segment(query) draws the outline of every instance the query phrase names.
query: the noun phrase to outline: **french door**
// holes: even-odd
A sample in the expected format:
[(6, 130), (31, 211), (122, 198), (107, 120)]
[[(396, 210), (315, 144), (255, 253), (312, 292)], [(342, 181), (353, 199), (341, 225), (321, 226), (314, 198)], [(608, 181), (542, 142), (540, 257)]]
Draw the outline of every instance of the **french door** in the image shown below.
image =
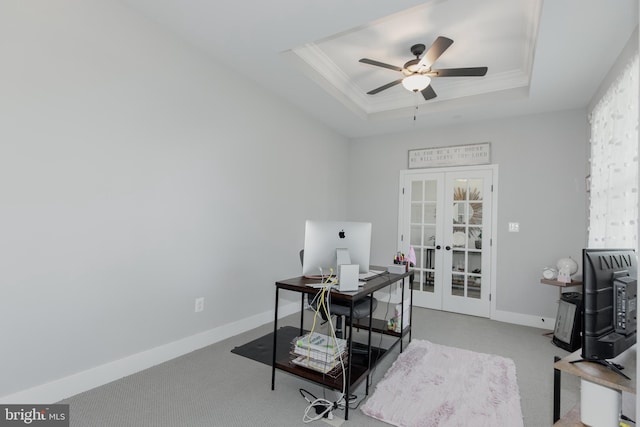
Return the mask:
[(399, 250), (406, 254), (413, 248), (416, 258), (413, 302), (418, 306), (486, 317), (490, 317), (491, 308), (492, 198), (494, 167), (480, 167), (401, 171), (400, 181)]

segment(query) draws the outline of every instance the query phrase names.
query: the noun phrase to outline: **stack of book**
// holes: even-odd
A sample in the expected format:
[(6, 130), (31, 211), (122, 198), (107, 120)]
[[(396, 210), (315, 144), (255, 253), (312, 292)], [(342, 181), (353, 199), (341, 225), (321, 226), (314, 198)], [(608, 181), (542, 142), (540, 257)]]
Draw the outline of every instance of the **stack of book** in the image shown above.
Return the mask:
[(322, 334), (313, 332), (296, 338), (292, 341), (292, 363), (316, 371), (324, 373), (329, 373), (341, 365), (341, 360), (346, 364), (346, 351), (347, 345), (346, 340), (335, 338)]

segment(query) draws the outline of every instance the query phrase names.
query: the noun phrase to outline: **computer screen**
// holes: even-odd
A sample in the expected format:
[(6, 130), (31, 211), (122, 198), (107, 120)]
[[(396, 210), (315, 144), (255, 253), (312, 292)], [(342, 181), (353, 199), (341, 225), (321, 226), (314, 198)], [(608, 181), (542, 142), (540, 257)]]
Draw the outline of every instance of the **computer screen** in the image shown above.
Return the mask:
[(327, 276), (333, 268), (333, 274), (337, 274), (337, 249), (347, 249), (351, 264), (359, 264), (359, 273), (365, 273), (369, 271), (369, 267), (372, 224), (367, 222), (329, 221), (307, 220), (305, 226), (304, 253), (302, 275), (308, 277)]

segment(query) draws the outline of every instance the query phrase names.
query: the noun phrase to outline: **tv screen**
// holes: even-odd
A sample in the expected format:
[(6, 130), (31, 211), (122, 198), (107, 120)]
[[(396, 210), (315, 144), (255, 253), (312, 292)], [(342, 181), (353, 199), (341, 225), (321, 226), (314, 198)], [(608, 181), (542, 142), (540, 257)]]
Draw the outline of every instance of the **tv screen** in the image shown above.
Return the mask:
[(302, 274), (307, 277), (328, 276), (333, 269), (333, 275), (337, 274), (337, 253), (339, 249), (346, 249), (350, 259), (346, 264), (359, 264), (359, 273), (368, 273), (369, 267), (372, 223), (362, 222), (334, 221), (326, 221), (306, 220), (305, 231), (303, 266)]
[(583, 249), (583, 307), (582, 358), (589, 361), (603, 361), (614, 358), (635, 344), (636, 340), (637, 264), (637, 257), (634, 249)]

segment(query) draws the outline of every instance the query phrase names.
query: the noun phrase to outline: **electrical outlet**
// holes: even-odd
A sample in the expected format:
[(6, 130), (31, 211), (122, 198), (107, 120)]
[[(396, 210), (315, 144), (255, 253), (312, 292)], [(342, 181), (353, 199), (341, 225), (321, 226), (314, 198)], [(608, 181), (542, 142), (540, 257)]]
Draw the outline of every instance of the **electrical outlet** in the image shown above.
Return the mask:
[(204, 297), (200, 297), (195, 299), (195, 311), (196, 313), (201, 312), (204, 310)]
[(509, 228), (509, 232), (519, 232), (519, 223), (517, 222), (509, 222), (508, 226)]

